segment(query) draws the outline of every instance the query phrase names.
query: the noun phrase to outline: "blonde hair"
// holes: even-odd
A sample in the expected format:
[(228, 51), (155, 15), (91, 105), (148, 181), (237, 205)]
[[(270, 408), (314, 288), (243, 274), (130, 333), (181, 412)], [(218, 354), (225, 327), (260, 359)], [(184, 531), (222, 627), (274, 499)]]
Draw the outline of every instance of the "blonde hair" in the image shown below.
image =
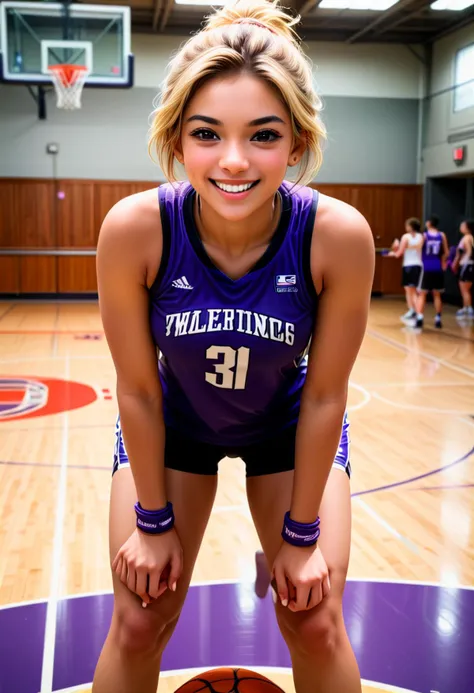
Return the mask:
[(295, 141), (304, 136), (306, 148), (299, 166), (297, 183), (306, 184), (314, 178), (322, 163), (322, 144), (327, 132), (319, 117), (322, 105), (313, 87), (311, 64), (302, 51), (293, 26), (299, 22), (299, 17), (292, 18), (277, 6), (277, 2), (262, 0), (239, 0), (234, 4), (225, 6), (207, 17), (204, 28), (186, 42), (170, 62), (158, 104), (153, 114), (149, 140), (149, 153), (156, 152), (158, 161), (167, 179), (176, 182), (174, 152), (180, 140), (183, 113), (190, 99), (208, 78), (241, 71), (260, 77), (275, 88), (289, 111)]

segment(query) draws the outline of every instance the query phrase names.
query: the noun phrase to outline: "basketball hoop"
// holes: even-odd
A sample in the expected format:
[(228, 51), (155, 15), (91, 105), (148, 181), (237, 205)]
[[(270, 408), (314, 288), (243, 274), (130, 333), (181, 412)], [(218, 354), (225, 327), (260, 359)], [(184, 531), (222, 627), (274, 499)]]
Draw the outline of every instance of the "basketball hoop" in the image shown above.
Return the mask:
[(81, 108), (81, 96), (84, 84), (89, 72), (88, 68), (85, 66), (70, 64), (57, 64), (48, 67), (50, 72), (57, 96), (57, 107), (61, 109), (72, 110)]

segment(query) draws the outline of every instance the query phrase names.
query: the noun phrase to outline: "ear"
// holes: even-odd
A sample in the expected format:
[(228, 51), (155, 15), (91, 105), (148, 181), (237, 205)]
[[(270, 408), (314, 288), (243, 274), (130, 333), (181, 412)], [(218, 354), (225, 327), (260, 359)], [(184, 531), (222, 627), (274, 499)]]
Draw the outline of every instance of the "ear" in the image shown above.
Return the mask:
[(178, 162), (182, 165), (184, 165), (184, 156), (182, 152), (181, 141), (178, 141), (178, 142), (174, 150), (174, 155)]
[(296, 166), (301, 160), (306, 150), (307, 142), (306, 133), (302, 132), (294, 142), (292, 149), (289, 156), (288, 163), (289, 166), (292, 167)]

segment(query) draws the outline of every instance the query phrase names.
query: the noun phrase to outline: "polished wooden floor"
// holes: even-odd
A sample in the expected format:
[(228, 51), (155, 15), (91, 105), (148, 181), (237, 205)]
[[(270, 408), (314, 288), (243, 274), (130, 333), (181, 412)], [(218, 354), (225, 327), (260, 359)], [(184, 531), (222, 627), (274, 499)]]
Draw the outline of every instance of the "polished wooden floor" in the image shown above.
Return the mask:
[[(398, 317), (406, 310), (402, 301), (374, 299), (365, 340), (351, 378), (349, 405), (352, 428), (353, 541), (349, 577), (469, 586), (474, 584), (474, 454), (474, 327), (457, 323), (453, 308), (447, 307), (443, 330), (434, 330), (429, 306), (424, 333), (420, 334), (404, 326)], [(14, 378), (49, 382), (48, 414), (28, 417), (26, 412), (14, 417), (5, 402), (0, 422), (0, 606), (111, 590), (107, 545), (108, 502), (116, 410), (114, 370), (103, 335), (96, 303), (0, 303), (0, 385)], [(243, 470), (238, 460), (222, 465), (216, 503), (194, 574), (194, 582), (253, 579), (255, 551), (259, 546), (247, 509)], [(65, 379), (88, 387), (73, 397), (86, 399), (89, 404), (65, 411), (55, 387)], [(160, 693), (170, 692), (187, 677), (162, 678)], [(283, 673), (272, 677), (290, 693), (289, 676)]]

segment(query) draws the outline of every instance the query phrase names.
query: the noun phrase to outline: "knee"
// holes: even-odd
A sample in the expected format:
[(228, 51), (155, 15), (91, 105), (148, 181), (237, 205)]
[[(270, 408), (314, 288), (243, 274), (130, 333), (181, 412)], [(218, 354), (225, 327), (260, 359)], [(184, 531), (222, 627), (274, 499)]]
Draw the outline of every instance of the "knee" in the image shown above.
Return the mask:
[(132, 655), (160, 655), (169, 636), (169, 631), (173, 629), (178, 619), (178, 613), (162, 613), (152, 606), (145, 608), (139, 607), (132, 608), (128, 604), (127, 607), (118, 608), (114, 611), (113, 626), (117, 647), (125, 654)]
[(335, 652), (340, 628), (343, 627), (342, 609), (340, 605), (332, 603), (327, 599), (310, 611), (295, 613), (283, 608), (279, 618), (281, 630), (290, 650), (300, 655), (327, 660)]

